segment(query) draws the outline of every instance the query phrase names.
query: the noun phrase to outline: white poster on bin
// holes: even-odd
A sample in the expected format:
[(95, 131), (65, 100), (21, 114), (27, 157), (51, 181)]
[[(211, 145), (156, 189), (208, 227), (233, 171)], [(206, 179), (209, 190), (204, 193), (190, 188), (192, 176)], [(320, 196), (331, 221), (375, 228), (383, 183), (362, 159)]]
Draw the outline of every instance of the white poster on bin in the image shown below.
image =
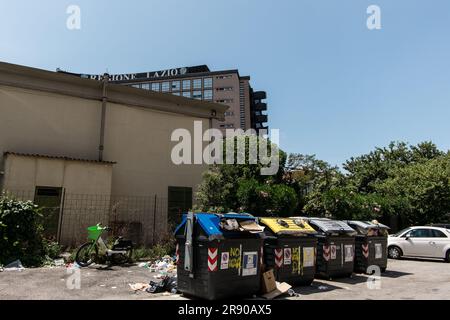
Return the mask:
[(383, 249), (382, 251), (382, 245), (381, 243), (377, 243), (376, 245), (375, 243), (375, 259), (381, 259), (383, 255), (382, 253)]
[(248, 276), (257, 275), (257, 266), (258, 260), (257, 256), (258, 256), (257, 252), (244, 252), (243, 255), (243, 263), (242, 276)]
[(315, 263), (314, 254), (314, 248), (312, 247), (306, 247), (304, 248), (303, 249), (303, 266), (306, 267), (313, 267)]
[(353, 245), (345, 245), (345, 262), (349, 262), (353, 261)]

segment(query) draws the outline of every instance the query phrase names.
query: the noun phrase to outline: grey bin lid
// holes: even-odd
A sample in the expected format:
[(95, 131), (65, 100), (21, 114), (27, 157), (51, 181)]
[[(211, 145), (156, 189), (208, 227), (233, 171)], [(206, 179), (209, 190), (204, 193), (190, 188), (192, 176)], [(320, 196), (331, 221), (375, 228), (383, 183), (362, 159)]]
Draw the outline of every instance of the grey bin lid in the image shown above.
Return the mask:
[(305, 219), (311, 224), (319, 228), (322, 232), (327, 233), (346, 233), (350, 235), (355, 235), (358, 233), (346, 223), (343, 221), (327, 219), (328, 218), (306, 218), (305, 216), (304, 220)]
[(389, 227), (383, 224), (377, 223), (379, 224), (375, 224), (368, 221), (346, 220), (348, 221), (345, 221), (348, 225), (352, 227), (354, 226), (362, 228), (367, 230), (368, 229), (376, 229), (383, 230), (383, 229), (387, 230), (391, 229)]

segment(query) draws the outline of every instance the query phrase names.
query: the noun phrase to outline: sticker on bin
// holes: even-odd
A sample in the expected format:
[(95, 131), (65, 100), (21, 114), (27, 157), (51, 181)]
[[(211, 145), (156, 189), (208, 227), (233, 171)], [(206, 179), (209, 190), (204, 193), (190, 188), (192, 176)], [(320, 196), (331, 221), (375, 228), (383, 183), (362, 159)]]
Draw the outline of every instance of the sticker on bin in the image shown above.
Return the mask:
[(383, 251), (382, 248), (382, 244), (380, 243), (376, 244), (375, 245), (375, 259), (381, 259), (383, 255), (382, 252)]
[(243, 265), (242, 276), (248, 276), (257, 275), (258, 254), (255, 250), (255, 252), (244, 252), (243, 255)]
[(337, 251), (336, 245), (331, 245), (330, 247), (331, 251), (330, 249), (331, 253), (331, 258), (332, 260), (336, 259), (337, 255), (336, 253)]
[(229, 252), (222, 252), (221, 255), (221, 264), (220, 269), (228, 269), (229, 265)]
[(330, 257), (330, 247), (325, 245), (323, 247), (323, 257), (325, 261), (329, 261)]
[(280, 268), (283, 263), (283, 250), (281, 249), (276, 249), (274, 250), (275, 256), (275, 263), (278, 268)]
[(217, 271), (218, 267), (217, 265), (218, 255), (218, 248), (209, 248), (208, 251), (208, 270), (211, 272)]
[(345, 245), (345, 262), (349, 262), (353, 261), (353, 245)]
[(179, 244), (177, 244), (176, 247), (176, 263), (178, 266), (179, 262)]
[(285, 248), (284, 251), (284, 265), (290, 265), (292, 260), (292, 249), (290, 248)]
[(369, 245), (367, 244), (362, 244), (362, 253), (365, 258), (368, 258), (369, 256)]
[(303, 248), (303, 266), (306, 267), (313, 267), (314, 265), (314, 248), (312, 247), (307, 247)]

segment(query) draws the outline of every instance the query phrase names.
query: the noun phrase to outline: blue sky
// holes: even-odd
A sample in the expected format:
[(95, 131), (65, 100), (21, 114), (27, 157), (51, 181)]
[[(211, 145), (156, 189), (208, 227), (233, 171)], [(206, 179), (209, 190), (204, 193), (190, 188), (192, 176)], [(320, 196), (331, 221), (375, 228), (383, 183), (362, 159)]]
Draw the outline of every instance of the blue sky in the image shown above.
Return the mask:
[[(450, 1), (446, 0), (341, 0), (293, 0), (289, 1), (235, 0), (149, 0), (144, 1), (70, 0), (10, 1), (0, 0), (0, 61), (53, 70), (59, 67), (65, 70), (86, 73), (125, 73), (156, 70), (174, 67), (207, 64), (214, 70), (239, 68), (241, 75), (251, 75), (254, 89), (268, 91), (269, 127), (281, 129), (281, 147), (288, 152), (309, 153), (337, 165), (352, 156), (368, 152), (376, 146), (384, 146), (394, 139), (414, 143), (430, 139), (443, 149), (450, 149)], [(71, 3), (81, 7), (81, 30), (70, 31), (66, 27), (66, 9)], [(381, 8), (382, 30), (367, 30), (367, 6), (375, 4)]]

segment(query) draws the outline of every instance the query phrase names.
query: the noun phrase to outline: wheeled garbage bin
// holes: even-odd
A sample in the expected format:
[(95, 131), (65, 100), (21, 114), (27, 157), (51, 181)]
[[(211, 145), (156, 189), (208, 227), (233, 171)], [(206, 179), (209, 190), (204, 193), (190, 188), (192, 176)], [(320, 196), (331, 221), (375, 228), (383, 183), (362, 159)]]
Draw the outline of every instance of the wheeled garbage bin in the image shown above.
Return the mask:
[(378, 222), (374, 223), (366, 221), (356, 221), (352, 220), (350, 221), (345, 221), (350, 227), (357, 231), (357, 234), (355, 238), (355, 261), (354, 268), (355, 272), (366, 273), (372, 274), (376, 269), (371, 266), (378, 267), (381, 272), (385, 272), (387, 267), (387, 240), (389, 227)]
[(263, 228), (256, 223), (255, 217), (245, 214), (229, 214), (189, 213), (184, 215), (181, 223), (175, 231), (177, 246), (176, 252), (177, 264), (178, 290), (186, 295), (211, 300), (242, 296), (251, 296), (259, 291), (260, 287), (263, 241), (262, 235)]
[(354, 259), (355, 239), (356, 231), (342, 221), (323, 218), (309, 218), (303, 217), (318, 233), (316, 236), (318, 241), (317, 244), (316, 276), (328, 279), (343, 277), (348, 277), (352, 275), (354, 267)]
[(314, 279), (316, 268), (315, 255), (317, 243), (316, 232), (307, 222), (303, 220), (295, 222), (289, 218), (259, 218), (258, 221), (260, 225), (265, 227), (264, 234), (264, 265), (265, 269), (273, 269), (276, 280), (280, 282), (286, 282), (291, 285), (310, 285)]

